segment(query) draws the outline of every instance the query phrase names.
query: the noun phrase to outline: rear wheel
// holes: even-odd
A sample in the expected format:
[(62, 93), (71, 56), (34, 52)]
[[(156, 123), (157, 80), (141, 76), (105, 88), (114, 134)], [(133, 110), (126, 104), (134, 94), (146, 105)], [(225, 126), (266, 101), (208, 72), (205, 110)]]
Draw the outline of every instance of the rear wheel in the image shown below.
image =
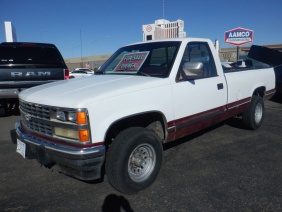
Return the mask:
[(0, 107), (0, 117), (2, 117), (6, 115), (6, 109), (2, 107)]
[(133, 127), (123, 131), (119, 134), (111, 145), (107, 153), (106, 167), (106, 171), (108, 180), (113, 187), (119, 191), (126, 194), (132, 194), (142, 190), (150, 186), (155, 180), (159, 172), (161, 166), (162, 160), (162, 150), (163, 152), (162, 144), (158, 136), (152, 131), (144, 128), (138, 127)]
[(3, 101), (0, 101), (0, 117), (6, 116), (8, 107), (7, 102), (5, 100), (1, 100)]
[(250, 107), (245, 111), (242, 115), (243, 122), (246, 127), (254, 130), (259, 128), (262, 124), (264, 117), (264, 104), (263, 99), (259, 96), (253, 96), (252, 99)]

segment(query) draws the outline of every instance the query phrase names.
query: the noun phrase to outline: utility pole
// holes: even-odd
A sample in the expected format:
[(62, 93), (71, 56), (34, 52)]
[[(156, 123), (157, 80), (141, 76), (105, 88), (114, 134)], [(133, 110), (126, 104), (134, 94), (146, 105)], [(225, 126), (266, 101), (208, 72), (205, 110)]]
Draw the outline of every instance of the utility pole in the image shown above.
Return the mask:
[(164, 9), (165, 1), (163, 0), (163, 19), (165, 19)]
[(81, 48), (81, 59), (82, 57), (82, 40), (81, 29), (80, 32), (80, 40), (81, 46), (80, 44)]
[(161, 34), (162, 38), (165, 38), (165, 14), (164, 9), (165, 1), (163, 0), (163, 21), (162, 19), (163, 24), (161, 25), (162, 29), (161, 28), (162, 32), (161, 30), (162, 36)]

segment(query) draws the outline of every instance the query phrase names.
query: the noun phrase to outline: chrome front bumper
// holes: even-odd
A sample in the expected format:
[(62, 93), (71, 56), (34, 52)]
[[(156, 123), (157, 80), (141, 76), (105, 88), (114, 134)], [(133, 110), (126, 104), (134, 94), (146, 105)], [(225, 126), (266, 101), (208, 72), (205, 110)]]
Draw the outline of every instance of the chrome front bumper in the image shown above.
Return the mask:
[(51, 167), (56, 164), (60, 170), (58, 170), (66, 174), (82, 180), (92, 180), (97, 179), (101, 177), (101, 168), (104, 162), (105, 158), (105, 146), (102, 145), (89, 148), (78, 148), (65, 146), (53, 143), (39, 139), (28, 134), (23, 130), (21, 126), (20, 121), (17, 121), (15, 125), (17, 139), (26, 144), (26, 157), (30, 159), (37, 159), (39, 163), (47, 167)]

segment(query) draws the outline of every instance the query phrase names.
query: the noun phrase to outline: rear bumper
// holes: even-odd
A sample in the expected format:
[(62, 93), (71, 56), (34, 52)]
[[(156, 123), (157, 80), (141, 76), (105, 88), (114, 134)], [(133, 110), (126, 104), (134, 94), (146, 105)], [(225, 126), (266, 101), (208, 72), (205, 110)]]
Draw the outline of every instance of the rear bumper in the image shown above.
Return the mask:
[(0, 99), (5, 99), (14, 98), (18, 98), (18, 94), (19, 94), (21, 90), (19, 89), (0, 89)]
[(33, 81), (6, 81), (0, 82), (0, 99), (18, 98), (18, 94), (25, 89), (44, 84), (53, 82), (63, 80), (63, 78), (59, 80), (55, 80)]
[(16, 132), (16, 137), (21, 141), (26, 144), (26, 157), (30, 159), (37, 159), (39, 163), (47, 167), (50, 167), (56, 164), (61, 172), (81, 180), (93, 180), (101, 178), (101, 168), (104, 162), (105, 158), (105, 148), (103, 145), (89, 148), (77, 148), (65, 146), (60, 145), (41, 140), (31, 136), (24, 132), (20, 124), (20, 120), (15, 124)]

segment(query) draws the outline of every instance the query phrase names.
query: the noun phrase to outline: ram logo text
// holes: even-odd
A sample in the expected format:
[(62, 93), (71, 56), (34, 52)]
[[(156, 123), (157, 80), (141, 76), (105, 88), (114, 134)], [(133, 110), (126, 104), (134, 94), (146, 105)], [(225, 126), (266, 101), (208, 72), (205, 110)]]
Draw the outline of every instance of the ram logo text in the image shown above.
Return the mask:
[(40, 76), (44, 76), (42, 77), (46, 76), (50, 76), (51, 74), (51, 72), (36, 72), (38, 73), (34, 72), (25, 72), (27, 73), (19, 72), (11, 72), (11, 77), (27, 77)]

